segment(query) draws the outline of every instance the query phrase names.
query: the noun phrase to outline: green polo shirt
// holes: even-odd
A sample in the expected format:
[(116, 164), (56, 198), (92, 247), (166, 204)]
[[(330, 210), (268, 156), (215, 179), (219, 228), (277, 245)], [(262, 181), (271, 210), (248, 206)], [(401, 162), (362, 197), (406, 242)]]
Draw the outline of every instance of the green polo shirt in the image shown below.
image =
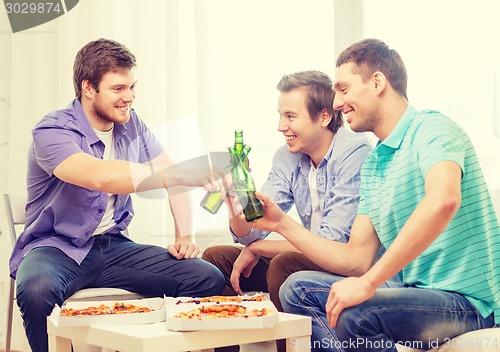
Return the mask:
[(495, 323), (500, 323), (500, 230), (493, 206), (474, 148), (467, 134), (452, 120), (435, 111), (419, 111), (409, 106), (391, 134), (372, 151), (364, 162), (361, 172), (360, 202), (358, 212), (369, 216), (382, 244), (388, 248), (424, 196), (424, 184), (427, 171), (436, 163), (447, 160), (456, 162), (461, 168), (463, 175), (461, 183), (462, 201), (460, 208), (445, 231), (420, 255), (402, 270), (400, 276), (403, 282), (420, 288), (437, 289), (457, 292), (464, 295), (478, 310), (484, 318), (495, 311)]

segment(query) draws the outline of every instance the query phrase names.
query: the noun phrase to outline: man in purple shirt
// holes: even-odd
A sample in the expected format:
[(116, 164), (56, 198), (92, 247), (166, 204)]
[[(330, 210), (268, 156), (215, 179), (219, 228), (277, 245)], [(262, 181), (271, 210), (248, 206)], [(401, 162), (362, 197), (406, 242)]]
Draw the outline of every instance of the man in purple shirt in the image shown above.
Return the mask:
[(10, 260), (11, 276), (16, 279), (16, 294), (29, 343), (34, 352), (49, 351), (45, 320), (56, 304), (60, 305), (77, 290), (90, 287), (115, 287), (153, 296), (204, 296), (221, 294), (225, 284), (223, 276), (217, 268), (199, 258), (200, 249), (182, 237), (190, 234), (190, 217), (186, 207), (185, 193), (171, 198), (171, 206), (180, 234), (179, 240), (166, 248), (135, 243), (124, 233), (134, 214), (130, 193), (154, 189), (199, 186), (212, 190), (215, 186), (208, 168), (192, 171), (182, 169), (176, 166), (155, 137), (131, 107), (135, 97), (135, 57), (128, 49), (115, 41), (100, 39), (89, 43), (78, 52), (74, 65), (74, 85), (77, 98), (65, 109), (49, 113), (33, 129), (33, 141), (29, 151), (27, 180), (28, 188), (28, 199), (26, 207), (26, 225), (16, 244)]

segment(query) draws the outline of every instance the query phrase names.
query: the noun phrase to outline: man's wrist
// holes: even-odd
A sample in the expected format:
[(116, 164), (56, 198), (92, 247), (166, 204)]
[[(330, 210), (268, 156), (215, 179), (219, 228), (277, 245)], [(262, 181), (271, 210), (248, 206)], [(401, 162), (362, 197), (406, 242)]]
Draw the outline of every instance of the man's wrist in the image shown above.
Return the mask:
[(385, 281), (380, 282), (377, 279), (373, 274), (372, 272), (368, 271), (359, 278), (361, 278), (366, 282), (367, 286), (367, 287), (370, 291), (374, 291)]
[(272, 232), (276, 232), (286, 237), (288, 233), (289, 234), (293, 232), (295, 228), (303, 228), (303, 226), (298, 224), (293, 218), (286, 214), (285, 214), (278, 223), (277, 228)]
[(245, 246), (246, 246), (255, 241), (261, 239), (261, 232), (257, 231), (252, 228), (250, 231), (247, 235), (243, 237), (239, 237), (234, 234), (233, 230), (229, 226), (229, 230), (233, 238), (233, 242), (241, 244)]
[(163, 171), (161, 171), (161, 177), (164, 190), (165, 189), (167, 189), (167, 178), (166, 173), (163, 169)]
[(245, 246), (249, 252), (253, 255), (258, 255), (258, 249), (256, 245), (256, 243), (261, 242), (257, 240)]

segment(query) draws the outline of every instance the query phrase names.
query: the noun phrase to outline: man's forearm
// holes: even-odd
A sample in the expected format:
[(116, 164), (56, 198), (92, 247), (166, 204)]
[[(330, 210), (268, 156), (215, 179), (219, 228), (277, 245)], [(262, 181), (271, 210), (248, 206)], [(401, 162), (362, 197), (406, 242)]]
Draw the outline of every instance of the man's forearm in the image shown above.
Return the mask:
[(269, 258), (273, 258), (280, 253), (287, 252), (301, 252), (288, 241), (286, 240), (265, 240), (259, 240), (254, 242), (247, 246), (250, 248), (252, 253), (258, 255)]
[(305, 228), (289, 216), (285, 215), (276, 231), (288, 240), (292, 246), (305, 255), (309, 259), (319, 266), (326, 270), (340, 275), (349, 276), (359, 265), (359, 253), (352, 248), (348, 243), (338, 242), (318, 236)]
[(251, 226), (243, 220), (239, 219), (237, 216), (233, 216), (229, 221), (229, 224), (234, 235), (240, 238), (247, 236), (250, 232), (251, 230)]
[(186, 190), (178, 189), (181, 187), (176, 187), (175, 190), (176, 192), (169, 191), (169, 197), (170, 207), (172, 214), (174, 218), (176, 240), (186, 240), (191, 241), (192, 229), (192, 216), (191, 201), (189, 195)]

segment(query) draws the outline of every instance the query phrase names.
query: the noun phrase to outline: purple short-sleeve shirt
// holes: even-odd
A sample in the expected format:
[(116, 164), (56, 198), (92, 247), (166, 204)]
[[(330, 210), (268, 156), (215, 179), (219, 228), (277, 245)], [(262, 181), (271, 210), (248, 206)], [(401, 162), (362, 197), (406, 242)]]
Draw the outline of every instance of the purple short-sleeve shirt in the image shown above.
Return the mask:
[[(15, 278), (17, 270), (23, 257), (32, 249), (41, 246), (52, 246), (60, 249), (77, 262), (81, 263), (91, 249), (93, 242), (92, 234), (99, 224), (105, 212), (108, 198), (108, 193), (88, 189), (63, 182), (53, 175), (53, 171), (60, 163), (73, 154), (83, 152), (98, 158), (103, 158), (104, 144), (97, 136), (85, 115), (79, 100), (75, 99), (66, 109), (55, 111), (45, 116), (32, 130), (33, 140), (28, 153), (26, 222), (25, 229), (18, 238), (10, 259), (10, 267), (11, 277)], [(114, 128), (114, 138), (116, 159), (139, 163), (144, 163), (158, 156), (163, 150), (162, 145), (132, 109), (130, 119), (127, 123), (120, 125), (116, 124)], [(107, 233), (121, 233), (129, 224), (134, 214), (130, 194), (118, 195), (115, 206), (114, 218), (116, 225)]]

